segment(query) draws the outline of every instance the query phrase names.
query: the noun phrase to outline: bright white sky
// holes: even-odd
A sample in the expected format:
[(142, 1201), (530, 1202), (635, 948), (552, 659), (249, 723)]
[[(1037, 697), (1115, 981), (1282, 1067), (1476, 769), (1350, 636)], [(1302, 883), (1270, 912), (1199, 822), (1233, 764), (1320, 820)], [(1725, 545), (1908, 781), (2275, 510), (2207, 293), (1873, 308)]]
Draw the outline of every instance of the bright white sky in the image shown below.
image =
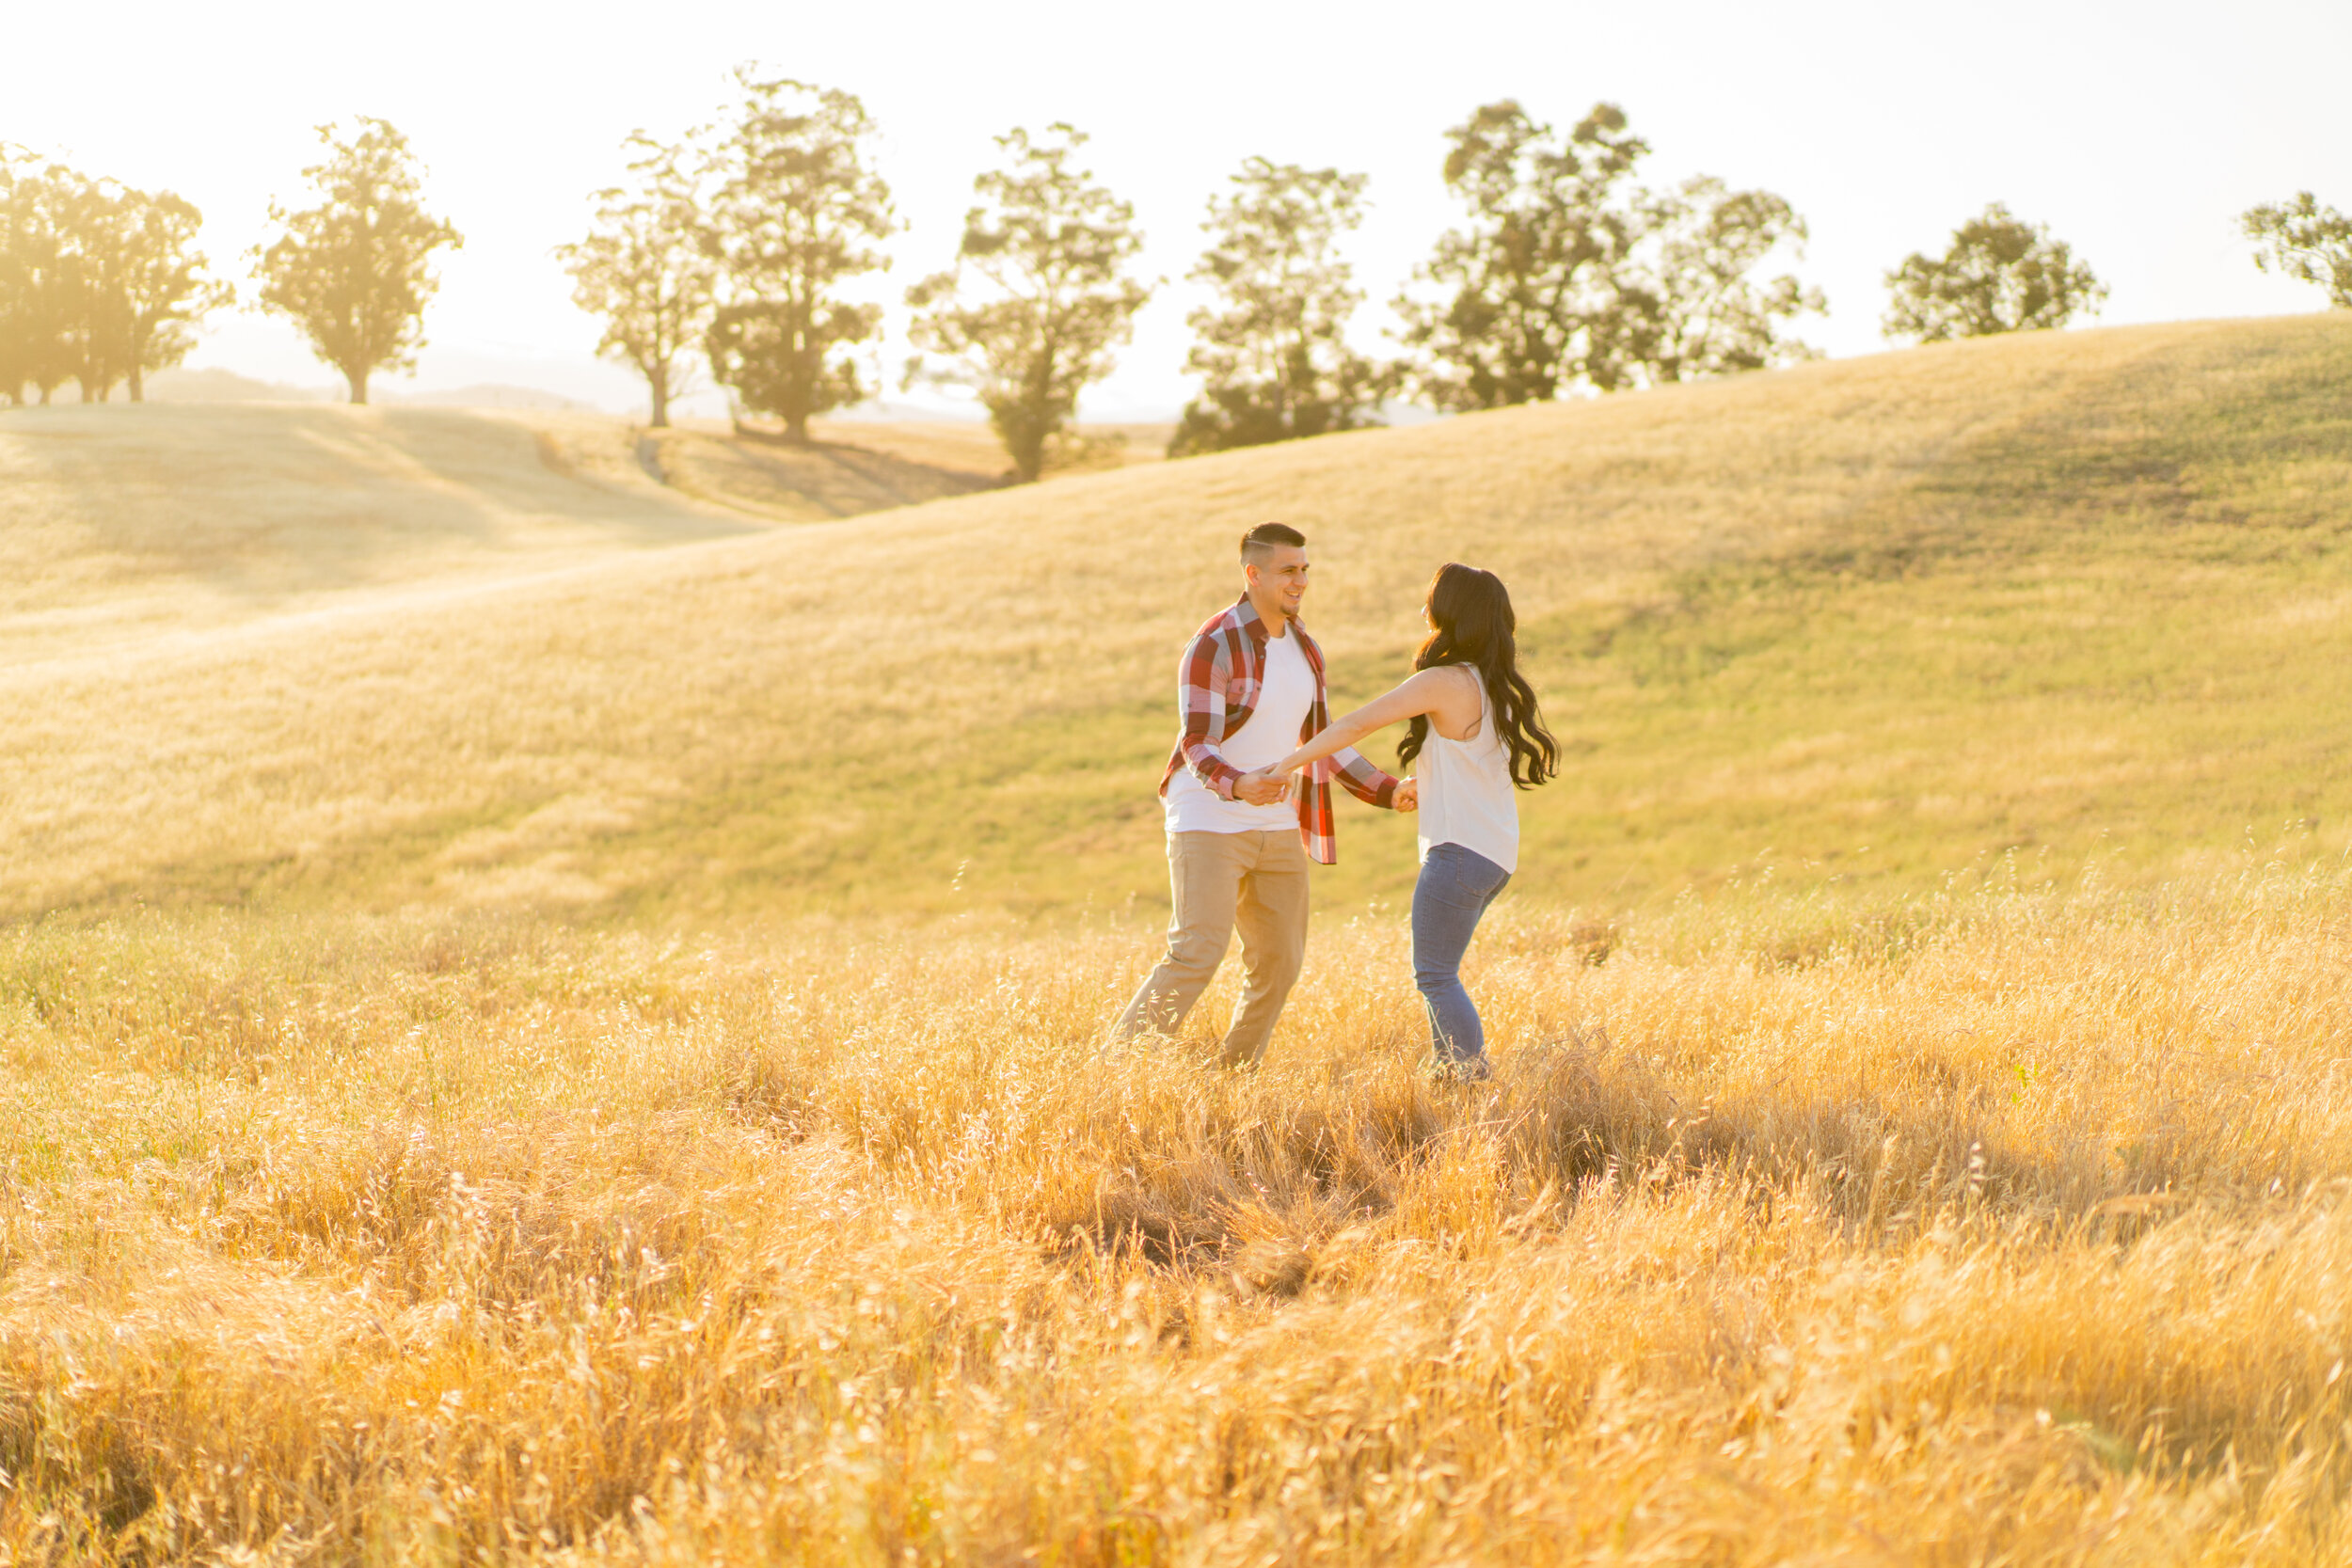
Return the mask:
[[(428, 166), (429, 204), (466, 234), (431, 311), (418, 389), (498, 382), (537, 386), (624, 411), (641, 404), (632, 375), (591, 357), (597, 326), (575, 309), (550, 249), (583, 230), (589, 192), (616, 179), (631, 128), (670, 135), (715, 112), (739, 60), (859, 93), (882, 126), (878, 158), (907, 225), (881, 294), (894, 307), (888, 369), (904, 358), (900, 290), (950, 260), (974, 176), (1006, 128), (1066, 119), (1091, 133), (1094, 170), (1135, 205), (1149, 239), (1145, 271), (1166, 278), (1114, 376), (1087, 399), (1089, 418), (1166, 417), (1190, 394), (1182, 368), (1204, 200), (1248, 155), (1369, 172), (1375, 211), (1350, 252), (1369, 298), (1358, 337), (1377, 347), (1391, 297), (1456, 213), (1438, 181), (1443, 132), (1481, 102), (1514, 95), (1554, 124), (1569, 125), (1597, 99), (1618, 101), (1653, 147), (1652, 183), (1703, 171), (1783, 193), (1812, 226), (1802, 275), (1826, 291), (1832, 310), (1804, 335), (1840, 356), (1879, 349), (1883, 271), (1996, 198), (2068, 240), (2111, 287), (2105, 323), (2307, 311), (2325, 305), (2319, 291), (2257, 273), (2233, 220), (2246, 206), (2306, 188), (2352, 208), (2352, 125), (2344, 119), (2344, 64), (2352, 58), (2352, 5), (2343, 0), (1985, 0), (1960, 8), (1852, 0), (1687, 0), (1671, 7), (1565, 0), (1336, 7), (1276, 0), (1126, 7), (1069, 3), (839, 5), (707, 0), (698, 5), (419, 0), (394, 8), (246, 1), (62, 5), (0, 0), (0, 137), (200, 205), (215, 270), (242, 283), (271, 198), (300, 198), (315, 123), (368, 112), (403, 127)], [(219, 318), (190, 362), (313, 387), (334, 381), (286, 324), (242, 312)]]

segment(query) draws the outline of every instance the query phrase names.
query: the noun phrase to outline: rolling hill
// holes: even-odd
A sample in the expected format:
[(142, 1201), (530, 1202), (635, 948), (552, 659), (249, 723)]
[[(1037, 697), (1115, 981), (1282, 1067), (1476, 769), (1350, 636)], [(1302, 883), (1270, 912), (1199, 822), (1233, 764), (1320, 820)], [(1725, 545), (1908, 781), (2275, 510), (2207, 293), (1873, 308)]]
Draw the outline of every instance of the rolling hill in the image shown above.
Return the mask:
[[(1369, 695), (1405, 669), (1429, 570), (1449, 558), (1492, 566), (1514, 586), (1530, 660), (1571, 763), (1561, 783), (1527, 800), (1526, 895), (1609, 911), (1737, 880), (1808, 879), (1908, 892), (1989, 867), (2153, 877), (2278, 842), (2332, 855), (2352, 842), (2341, 715), (2352, 691), (2352, 319), (2326, 317), (2107, 329), (1938, 347), (1588, 403), (1533, 407), (974, 494), (788, 529), (656, 483), (633, 451), (549, 417), (268, 408), (31, 411), (0, 419), (0, 551), (11, 587), (0, 627), (0, 907), (12, 915), (169, 901), (516, 902), (592, 911), (1118, 910), (1164, 897), (1152, 788), (1171, 726), (1169, 672), (1184, 635), (1232, 592), (1232, 538), (1264, 517), (1293, 520), (1314, 541), (1319, 579), (1308, 618), (1333, 655), (1342, 701)], [(1396, 895), (1411, 877), (1410, 825), (1350, 808), (1325, 909)], [(51, 500), (27, 502), (26, 473), (44, 463)]]

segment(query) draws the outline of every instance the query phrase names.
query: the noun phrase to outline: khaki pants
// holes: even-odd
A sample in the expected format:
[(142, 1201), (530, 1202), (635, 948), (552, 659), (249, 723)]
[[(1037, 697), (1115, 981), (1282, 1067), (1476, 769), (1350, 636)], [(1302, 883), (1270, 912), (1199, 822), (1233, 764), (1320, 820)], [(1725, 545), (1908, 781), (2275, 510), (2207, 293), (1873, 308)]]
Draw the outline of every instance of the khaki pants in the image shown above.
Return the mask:
[(1263, 1054), (1278, 1017), (1302, 965), (1309, 913), (1309, 860), (1296, 831), (1227, 832), (1189, 832), (1168, 835), (1173, 906), (1166, 953), (1113, 1028), (1114, 1041), (1149, 1031), (1172, 1035), (1214, 975), (1236, 925), (1240, 927), (1245, 980), (1240, 1001), (1222, 1045), (1221, 1059), (1230, 1066), (1254, 1066)]

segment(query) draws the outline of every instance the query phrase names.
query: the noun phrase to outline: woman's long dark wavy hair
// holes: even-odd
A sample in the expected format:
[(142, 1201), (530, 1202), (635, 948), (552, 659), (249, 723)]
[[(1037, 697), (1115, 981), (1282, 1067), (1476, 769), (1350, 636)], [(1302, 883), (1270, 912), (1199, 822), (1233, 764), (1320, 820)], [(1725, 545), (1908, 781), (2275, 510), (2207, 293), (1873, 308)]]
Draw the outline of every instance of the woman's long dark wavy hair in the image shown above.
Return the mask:
[[(1529, 788), (1547, 781), (1558, 772), (1559, 748), (1554, 737), (1543, 725), (1533, 688), (1516, 667), (1516, 617), (1505, 586), (1493, 573), (1458, 563), (1446, 563), (1433, 577), (1424, 605), (1434, 628), (1415, 656), (1415, 670), (1455, 664), (1475, 669), (1488, 694), (1499, 731), (1510, 752), (1512, 779), (1518, 787)], [(1427, 715), (1412, 717), (1399, 749), (1400, 767), (1409, 767), (1423, 746), (1430, 729)]]

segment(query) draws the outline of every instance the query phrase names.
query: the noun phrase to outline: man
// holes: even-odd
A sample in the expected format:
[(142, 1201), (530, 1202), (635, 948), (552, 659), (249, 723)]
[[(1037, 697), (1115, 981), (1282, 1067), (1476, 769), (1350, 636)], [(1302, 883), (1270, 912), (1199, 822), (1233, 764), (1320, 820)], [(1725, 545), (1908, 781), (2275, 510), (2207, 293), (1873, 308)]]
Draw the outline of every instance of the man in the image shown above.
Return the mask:
[(1181, 733), (1161, 781), (1173, 904), (1166, 953), (1113, 1028), (1112, 1039), (1175, 1031), (1219, 965), (1235, 925), (1241, 928), (1246, 984), (1220, 1053), (1229, 1067), (1257, 1064), (1301, 965), (1309, 914), (1308, 861), (1329, 864), (1336, 860), (1329, 782), (1333, 775), (1357, 798), (1384, 808), (1414, 810), (1413, 790), (1349, 749), (1315, 765), (1295, 791), (1281, 779), (1246, 779), (1327, 727), (1325, 660), (1297, 617), (1310, 577), (1305, 537), (1286, 525), (1269, 522), (1249, 530), (1240, 545), (1245, 591), (1238, 602), (1207, 622), (1185, 647), (1179, 669)]

